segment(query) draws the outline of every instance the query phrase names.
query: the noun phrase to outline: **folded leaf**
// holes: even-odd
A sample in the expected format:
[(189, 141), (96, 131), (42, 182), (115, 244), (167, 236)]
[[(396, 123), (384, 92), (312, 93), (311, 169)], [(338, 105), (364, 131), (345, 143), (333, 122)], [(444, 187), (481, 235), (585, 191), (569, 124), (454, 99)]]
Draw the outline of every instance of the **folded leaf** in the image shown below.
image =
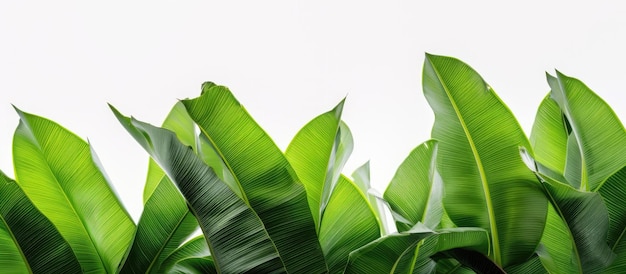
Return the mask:
[(306, 188), (309, 206), (318, 229), (324, 211), (344, 165), (352, 150), (353, 141), (349, 130), (341, 128), (341, 117), (344, 101), (342, 101), (333, 109), (318, 116), (305, 125), (296, 135), (291, 142), (285, 152), (285, 156)]
[(626, 237), (623, 236), (626, 234), (626, 203), (624, 203), (624, 197), (626, 197), (626, 167), (624, 167), (611, 176), (598, 191), (601, 194), (607, 208), (609, 216), (609, 227), (607, 241), (611, 249), (617, 255), (615, 260), (605, 273), (621, 273), (626, 267)]
[[(464, 247), (486, 252), (488, 247), (488, 235), (485, 230), (478, 228), (454, 228), (435, 231), (419, 225), (408, 231), (389, 235), (387, 235), (351, 253), (348, 264), (345, 269), (345, 273), (412, 273), (417, 262), (419, 267), (428, 262), (430, 257), (440, 252), (457, 248)], [(430, 243), (428, 248), (420, 249), (420, 243), (427, 239)]]
[(190, 115), (221, 157), (241, 190), (243, 198), (258, 215), (277, 249), (288, 272), (298, 272), (303, 271), (316, 273), (328, 271), (316, 232), (315, 225), (307, 199), (307, 195), (295, 172), (281, 151), (234, 97), (228, 89), (211, 84), (204, 84), (202, 95), (195, 99), (182, 101)]
[(268, 232), (256, 213), (242, 200), (195, 154), (193, 150), (179, 141), (173, 132), (125, 117), (116, 110), (112, 108), (119, 121), (160, 166), (167, 175), (178, 187), (187, 201), (192, 212), (196, 217), (204, 234), (217, 270), (226, 273), (256, 272), (260, 273), (275, 272), (286, 272), (285, 267), (278, 253), (272, 240), (268, 237)]
[(210, 257), (210, 251), (206, 241), (203, 235), (200, 235), (188, 241), (182, 245), (172, 253), (167, 258), (162, 265), (161, 272), (165, 272), (170, 273), (177, 263), (191, 258), (205, 258)]
[(402, 162), (385, 192), (385, 200), (389, 202), (391, 209), (398, 214), (405, 220), (409, 220), (408, 224), (400, 220), (395, 220), (399, 231), (406, 231), (419, 222), (423, 223), (428, 227), (434, 229), (439, 225), (443, 214), (443, 206), (442, 202), (443, 192), (443, 186), (440, 178), (436, 170), (435, 162), (436, 158), (436, 141), (430, 140), (420, 145), (412, 151), (406, 159)]
[[(596, 193), (579, 191), (566, 184), (557, 182), (547, 177), (542, 176), (547, 194), (555, 210), (553, 214), (549, 214), (548, 223), (542, 241), (551, 257), (559, 260), (554, 260), (559, 271), (564, 271), (568, 273), (593, 273), (598, 272), (610, 265), (614, 258), (614, 254), (606, 243), (609, 220), (608, 213), (600, 195)], [(557, 223), (562, 221), (563, 225), (557, 224), (554, 228), (553, 222)], [(556, 227), (562, 227), (556, 231)]]
[(579, 80), (565, 75), (557, 71), (557, 78), (548, 74), (547, 79), (551, 89), (550, 96), (559, 106), (566, 120), (568, 127), (567, 159), (566, 159), (564, 176), (570, 181), (574, 180), (580, 182), (580, 190), (597, 191), (608, 177), (626, 165), (626, 132), (622, 124), (613, 111), (604, 101)]

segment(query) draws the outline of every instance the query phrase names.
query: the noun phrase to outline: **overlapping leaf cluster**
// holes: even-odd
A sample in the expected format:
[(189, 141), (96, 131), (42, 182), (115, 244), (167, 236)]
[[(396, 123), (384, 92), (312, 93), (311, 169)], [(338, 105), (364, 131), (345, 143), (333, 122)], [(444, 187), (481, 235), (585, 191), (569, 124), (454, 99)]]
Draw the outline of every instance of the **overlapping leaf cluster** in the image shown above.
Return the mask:
[[(127, 116), (111, 106), (114, 116), (151, 157), (143, 195), (144, 211), (135, 225), (115, 194), (90, 144), (50, 120), (18, 110), (20, 123), (15, 132), (13, 150), (15, 181), (0, 172), (0, 273), (96, 272), (101, 273), (501, 273), (618, 273), (626, 270), (626, 247), (623, 236), (626, 226), (626, 131), (610, 107), (580, 81), (558, 73), (547, 78), (551, 90), (539, 107), (529, 141), (508, 107), (471, 67), (453, 58), (427, 54), (423, 72), (423, 91), (436, 116), (431, 139), (416, 147), (401, 164), (382, 197), (370, 192), (369, 162), (347, 177), (342, 170), (353, 149), (352, 133), (341, 118), (344, 102), (310, 121), (298, 132), (284, 153), (225, 87), (206, 82), (199, 97), (176, 103), (160, 128)], [(397, 231), (389, 234), (383, 208), (389, 207)]]

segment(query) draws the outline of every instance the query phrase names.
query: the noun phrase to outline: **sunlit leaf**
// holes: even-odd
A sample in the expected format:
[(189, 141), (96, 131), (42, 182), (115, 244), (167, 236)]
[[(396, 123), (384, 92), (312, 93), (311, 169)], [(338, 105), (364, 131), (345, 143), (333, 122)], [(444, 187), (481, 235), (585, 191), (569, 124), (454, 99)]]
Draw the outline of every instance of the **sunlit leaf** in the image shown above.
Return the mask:
[(326, 272), (327, 268), (317, 236), (314, 222), (307, 200), (307, 192), (282, 152), (235, 98), (227, 88), (208, 84), (203, 86), (202, 95), (195, 99), (182, 101), (188, 112), (220, 156), (240, 188), (244, 200), (258, 215), (285, 265), (288, 272)]
[(135, 225), (111, 188), (90, 145), (66, 129), (51, 121), (16, 109), (21, 119), (13, 139), (13, 158), (17, 182), (34, 204), (57, 228), (62, 236), (68, 241), (85, 272), (115, 272), (132, 238)]
[(457, 59), (441, 56), (427, 55), (423, 72), (423, 85), (424, 93), (435, 114), (435, 122), (432, 133), (432, 138), (438, 141), (437, 169), (441, 174), (444, 184), (444, 207), (451, 220), (458, 226), (469, 227), (480, 227), (489, 231), (492, 246), (489, 256), (499, 265), (504, 267), (524, 261), (532, 255), (542, 235), (547, 209), (547, 201), (536, 178), (526, 167), (519, 157), (519, 146), (529, 147), (525, 134), (510, 111), (480, 76), (471, 68)]

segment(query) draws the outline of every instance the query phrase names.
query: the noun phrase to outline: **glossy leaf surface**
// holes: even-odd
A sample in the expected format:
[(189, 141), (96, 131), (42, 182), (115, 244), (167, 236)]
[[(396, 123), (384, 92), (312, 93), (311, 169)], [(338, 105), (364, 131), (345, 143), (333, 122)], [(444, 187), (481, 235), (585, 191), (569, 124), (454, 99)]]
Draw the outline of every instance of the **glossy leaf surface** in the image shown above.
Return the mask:
[(432, 138), (438, 140), (437, 168), (441, 175), (444, 183), (444, 207), (451, 220), (458, 226), (469, 227), (480, 227), (488, 230), (491, 238), (492, 248), (489, 254), (498, 265), (505, 266), (521, 262), (531, 256), (542, 235), (547, 209), (547, 202), (534, 175), (527, 168), (519, 157), (519, 146), (530, 147), (524, 133), (510, 111), (485, 82), (472, 68), (456, 59), (442, 56), (427, 55), (423, 72), (423, 83), (424, 93), (435, 114), (435, 122), (432, 133)]
[(13, 145), (13, 158), (17, 182), (34, 204), (57, 228), (62, 236), (68, 241), (85, 272), (115, 272), (131, 240), (135, 226), (130, 217), (112, 190), (90, 145), (66, 129), (47, 119), (17, 110), (21, 119), (14, 136)]
[(285, 272), (285, 267), (273, 242), (268, 235), (267, 230), (254, 211), (242, 200), (195, 154), (193, 150), (179, 141), (173, 132), (144, 123), (122, 116), (116, 109), (112, 109), (122, 124), (153, 158), (178, 187), (187, 201), (192, 212), (196, 216), (209, 247), (217, 270), (225, 273), (256, 272)]
[(211, 84), (204, 84), (202, 95), (195, 99), (182, 101), (190, 115), (221, 157), (240, 188), (244, 199), (258, 215), (279, 253), (281, 258), (289, 272), (326, 272), (327, 268), (317, 236), (314, 222), (307, 200), (307, 195), (295, 172), (283, 154), (261, 127), (257, 124), (226, 87)]

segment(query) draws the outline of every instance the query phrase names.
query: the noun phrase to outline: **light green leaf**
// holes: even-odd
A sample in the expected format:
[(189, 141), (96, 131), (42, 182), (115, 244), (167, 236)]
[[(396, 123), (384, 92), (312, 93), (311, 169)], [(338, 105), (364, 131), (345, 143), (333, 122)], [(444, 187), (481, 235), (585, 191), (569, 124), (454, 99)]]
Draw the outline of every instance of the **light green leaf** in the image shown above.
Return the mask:
[[(435, 231), (429, 229), (422, 225), (418, 225), (409, 231), (387, 235), (351, 253), (348, 264), (345, 269), (345, 273), (412, 273), (416, 262), (421, 263), (417, 266), (424, 266), (425, 260), (439, 252), (462, 247), (473, 249), (483, 252), (487, 252), (489, 237), (485, 230), (478, 228), (454, 228)], [(429, 245), (423, 249), (417, 248), (425, 240), (429, 241)]]
[(16, 183), (0, 171), (0, 273), (56, 273), (60, 272), (73, 273), (82, 271), (80, 265), (71, 248), (54, 226), (30, 201)]
[(580, 190), (597, 191), (608, 177), (626, 165), (626, 132), (622, 124), (613, 111), (604, 101), (579, 80), (565, 75), (557, 71), (557, 78), (553, 77), (548, 74), (547, 79), (551, 89), (551, 98), (557, 102), (571, 129), (568, 133), (567, 159), (565, 165), (565, 179), (580, 181)]
[(17, 182), (36, 207), (56, 226), (62, 236), (68, 241), (85, 272), (115, 272), (132, 238), (135, 225), (112, 190), (100, 166), (96, 156), (87, 143), (66, 129), (51, 121), (16, 109), (21, 119), (13, 139), (13, 158)]
[(386, 201), (382, 197), (376, 190), (371, 188), (370, 183), (370, 163), (368, 160), (366, 163), (356, 169), (352, 174), (353, 182), (357, 185), (359, 189), (367, 199), (372, 208), (378, 222), (382, 235), (388, 234), (389, 228), (386, 219), (385, 210), (387, 207)]
[(427, 55), (423, 72), (423, 85), (424, 93), (435, 114), (435, 122), (432, 133), (432, 138), (438, 141), (437, 168), (443, 178), (445, 195), (443, 201), (445, 209), (450, 218), (456, 225), (466, 227), (480, 227), (489, 231), (492, 247), (489, 256), (499, 265), (504, 267), (524, 261), (532, 255), (542, 235), (547, 209), (547, 201), (536, 178), (525, 166), (519, 156), (518, 146), (528, 147), (528, 142), (523, 131), (510, 111), (485, 82), (472, 68), (456, 59), (442, 56)]
[(191, 211), (196, 217), (204, 234), (217, 270), (226, 273), (257, 272), (255, 273), (286, 272), (284, 264), (258, 215), (225, 184), (193, 151), (193, 149), (183, 144), (178, 140), (173, 132), (122, 116), (118, 111), (112, 108), (118, 119), (127, 130), (145, 149), (178, 187), (187, 201)]
[(173, 184), (167, 177), (163, 177), (161, 181), (148, 200), (145, 204), (144, 209), (138, 224), (133, 243), (125, 261), (121, 269), (121, 273), (156, 273), (160, 268), (164, 260), (187, 238), (197, 229), (198, 222), (188, 208), (185, 200)]
[(203, 86), (203, 94), (195, 99), (182, 101), (188, 112), (220, 156), (230, 171), (241, 190), (243, 198), (258, 215), (277, 249), (288, 272), (323, 272), (327, 271), (323, 253), (317, 238), (315, 223), (308, 205), (306, 192), (288, 161), (277, 146), (234, 97), (227, 88), (208, 84)]
[(319, 234), (319, 239), (325, 254), (330, 273), (340, 273), (343, 269), (348, 259), (350, 252), (359, 248), (380, 237), (380, 228), (374, 212), (366, 198), (359, 190), (355, 184), (342, 175), (332, 193), (328, 204), (322, 218)]
[(538, 109), (533, 126), (530, 138), (530, 143), (534, 152), (534, 159), (549, 169), (557, 172), (563, 175), (565, 168), (565, 163), (567, 158), (566, 153), (567, 142), (568, 138), (567, 127), (565, 123), (566, 118), (562, 114), (558, 104), (547, 95), (542, 101)]
[(296, 135), (291, 142), (285, 152), (285, 156), (306, 188), (309, 205), (318, 230), (323, 213), (343, 167), (352, 150), (353, 142), (350, 131), (345, 125), (341, 126), (341, 117), (344, 101), (342, 101), (333, 109), (318, 116), (305, 125)]
[[(404, 231), (408, 230), (417, 223), (420, 222), (432, 229), (436, 228), (439, 224), (443, 215), (443, 206), (442, 202), (443, 190), (443, 186), (434, 164), (436, 159), (436, 141), (430, 140), (416, 147), (401, 164), (396, 172), (385, 193), (384, 197), (393, 211), (402, 216), (402, 220), (396, 220), (396, 225), (399, 231)], [(402, 221), (403, 220), (409, 220), (408, 224)]]

